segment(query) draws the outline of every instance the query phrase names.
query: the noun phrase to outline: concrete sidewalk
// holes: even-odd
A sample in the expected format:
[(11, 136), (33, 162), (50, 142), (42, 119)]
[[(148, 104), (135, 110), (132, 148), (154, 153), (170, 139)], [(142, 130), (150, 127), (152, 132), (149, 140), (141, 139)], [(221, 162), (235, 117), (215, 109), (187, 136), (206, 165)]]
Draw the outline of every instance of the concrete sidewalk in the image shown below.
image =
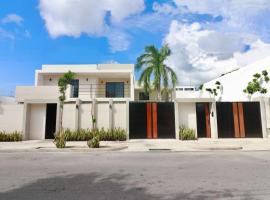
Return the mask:
[(144, 140), (133, 140), (127, 141), (128, 148), (122, 151), (139, 151), (160, 150), (181, 151), (200, 151), (223, 150), (231, 150), (254, 151), (264, 151), (262, 150), (269, 151), (270, 149), (270, 139), (251, 139), (247, 138), (243, 139), (200, 139), (193, 141), (182, 141), (171, 139)]
[(77, 151), (81, 152), (96, 151), (111, 151), (134, 152), (157, 151), (202, 151), (225, 150), (255, 151), (270, 151), (270, 139), (243, 139), (201, 139), (193, 141), (181, 141), (173, 139), (159, 139), (149, 140), (145, 139), (124, 141), (125, 142), (101, 142), (101, 148), (97, 149), (89, 149), (86, 142), (67, 142), (67, 148), (63, 149), (57, 149), (54, 144), (52, 140), (35, 140), (19, 142), (4, 142), (0, 143), (0, 152), (22, 152), (29, 151), (52, 152), (64, 152)]

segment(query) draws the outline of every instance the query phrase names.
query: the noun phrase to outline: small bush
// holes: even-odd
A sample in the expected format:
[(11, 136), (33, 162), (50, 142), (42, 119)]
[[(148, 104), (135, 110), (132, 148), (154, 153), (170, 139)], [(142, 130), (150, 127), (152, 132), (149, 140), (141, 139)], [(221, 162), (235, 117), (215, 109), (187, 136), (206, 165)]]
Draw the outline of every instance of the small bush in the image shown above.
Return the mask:
[(100, 129), (98, 133), (99, 136), (101, 141), (125, 141), (127, 137), (127, 134), (125, 130), (121, 128), (116, 128), (112, 129), (107, 129), (109, 130)]
[(23, 136), (21, 132), (17, 131), (11, 132), (12, 133), (8, 133), (4, 131), (2, 132), (0, 132), (0, 142), (16, 142), (21, 141), (23, 140)]
[(99, 148), (100, 146), (100, 141), (98, 136), (97, 136), (93, 137), (93, 139), (89, 140), (88, 140), (87, 144), (89, 148)]
[(66, 140), (64, 134), (59, 134), (59, 133), (55, 136), (54, 143), (55, 144), (57, 148), (65, 148), (66, 146)]
[(193, 129), (187, 128), (183, 126), (181, 128), (180, 126), (179, 136), (181, 140), (195, 140), (196, 138), (195, 134), (195, 130)]
[(66, 141), (84, 141), (91, 140), (93, 137), (94, 132), (89, 129), (81, 129), (77, 131), (71, 131), (70, 129), (66, 129), (65, 131), (64, 129), (64, 134)]
[(67, 142), (68, 141), (88, 141), (95, 137), (96, 136), (98, 136), (101, 141), (122, 141), (126, 140), (127, 136), (127, 134), (125, 130), (120, 128), (109, 129), (107, 130), (103, 128), (99, 129), (92, 130), (88, 129), (81, 129), (77, 131), (71, 131), (70, 129), (66, 129), (64, 132), (64, 136)]

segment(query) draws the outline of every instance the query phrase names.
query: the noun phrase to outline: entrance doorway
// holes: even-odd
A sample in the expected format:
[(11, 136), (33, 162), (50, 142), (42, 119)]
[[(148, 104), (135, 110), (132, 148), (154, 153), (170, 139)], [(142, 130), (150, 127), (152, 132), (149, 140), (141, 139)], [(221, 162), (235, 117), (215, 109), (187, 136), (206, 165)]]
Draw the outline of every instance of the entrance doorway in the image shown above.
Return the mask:
[(197, 134), (198, 138), (211, 138), (210, 118), (210, 116), (209, 103), (196, 103), (196, 111), (197, 129)]
[(166, 138), (175, 138), (175, 128), (174, 103), (168, 102), (130, 102), (129, 107), (129, 131), (130, 139), (144, 139), (149, 138), (147, 139)]
[(54, 139), (54, 135), (56, 130), (56, 122), (57, 108), (57, 104), (47, 104), (46, 111), (46, 122), (45, 135), (45, 139)]

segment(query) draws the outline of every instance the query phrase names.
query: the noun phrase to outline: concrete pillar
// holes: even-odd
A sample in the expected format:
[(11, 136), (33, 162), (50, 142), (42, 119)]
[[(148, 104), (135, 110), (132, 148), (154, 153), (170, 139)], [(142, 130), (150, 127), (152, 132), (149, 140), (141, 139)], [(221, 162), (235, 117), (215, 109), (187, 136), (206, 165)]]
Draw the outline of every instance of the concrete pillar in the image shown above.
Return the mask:
[(129, 100), (126, 100), (126, 128), (127, 136), (127, 140), (129, 140)]
[(179, 139), (179, 106), (178, 102), (175, 101), (174, 103), (175, 111), (175, 136), (177, 137), (175, 137), (178, 141)]
[(92, 121), (93, 119), (92, 118), (96, 119), (95, 120), (95, 126), (93, 126), (93, 124), (92, 125), (92, 126), (94, 129), (97, 128), (97, 114), (96, 110), (98, 109), (96, 109), (97, 101), (94, 97), (94, 99), (92, 99), (92, 103), (91, 114), (91, 122), (92, 120), (91, 124), (92, 123), (94, 122)]
[(211, 138), (213, 139), (217, 139), (218, 137), (218, 130), (217, 121), (217, 117), (216, 102), (212, 102), (210, 108), (210, 118), (211, 134)]
[(113, 111), (113, 99), (110, 99), (109, 102), (109, 128), (112, 129), (114, 128)]
[(60, 102), (57, 103), (57, 108), (56, 123), (56, 133), (59, 132), (60, 128), (60, 113), (61, 115), (60, 110)]
[(30, 139), (29, 138), (29, 116), (30, 104), (25, 102), (24, 104), (23, 117), (22, 124), (23, 122), (22, 130), (24, 138), (24, 140)]
[(130, 98), (133, 102), (134, 100), (134, 90), (135, 92), (134, 85), (134, 77), (132, 72), (130, 75)]
[(75, 120), (75, 130), (79, 130), (80, 128), (80, 107), (81, 101), (78, 97), (76, 100), (76, 104), (75, 107), (76, 105)]
[(265, 106), (266, 118), (266, 122), (267, 136), (269, 139), (270, 135), (270, 131), (269, 133), (270, 129), (270, 98), (265, 98)]
[(260, 106), (261, 120), (262, 130), (263, 138), (267, 138), (268, 136), (267, 128), (267, 124), (266, 105), (267, 104), (264, 98), (261, 98), (260, 101)]

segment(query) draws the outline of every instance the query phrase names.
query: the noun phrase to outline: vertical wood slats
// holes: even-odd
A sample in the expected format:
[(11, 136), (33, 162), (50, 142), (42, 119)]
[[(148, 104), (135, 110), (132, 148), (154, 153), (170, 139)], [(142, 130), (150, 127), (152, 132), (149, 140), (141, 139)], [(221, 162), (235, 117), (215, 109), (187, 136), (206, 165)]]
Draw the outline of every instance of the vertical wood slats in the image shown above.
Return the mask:
[(233, 107), (233, 111), (234, 127), (234, 136), (235, 138), (239, 138), (240, 137), (239, 122), (238, 110), (238, 106), (237, 103), (234, 102), (232, 105)]
[(153, 127), (152, 132), (153, 130), (152, 135), (155, 140), (158, 136), (158, 132), (157, 121), (157, 103), (152, 103), (152, 117)]
[(244, 138), (245, 136), (245, 129), (244, 118), (243, 107), (243, 103), (239, 102), (234, 102), (233, 105), (233, 110), (234, 126), (235, 133), (234, 136), (236, 138)]
[(206, 121), (205, 119), (206, 123), (206, 136), (207, 138), (211, 138), (211, 132), (210, 121), (210, 117), (209, 104), (207, 103), (203, 104), (205, 105), (205, 117)]
[(158, 137), (158, 133), (157, 118), (157, 103), (147, 103), (147, 138), (150, 139), (156, 139)]
[(151, 103), (148, 103), (146, 104), (147, 108), (147, 138), (150, 139), (152, 138), (152, 108)]
[(243, 138), (245, 137), (245, 131), (244, 118), (243, 107), (243, 103), (238, 103), (238, 107), (239, 121), (239, 125), (240, 137)]

